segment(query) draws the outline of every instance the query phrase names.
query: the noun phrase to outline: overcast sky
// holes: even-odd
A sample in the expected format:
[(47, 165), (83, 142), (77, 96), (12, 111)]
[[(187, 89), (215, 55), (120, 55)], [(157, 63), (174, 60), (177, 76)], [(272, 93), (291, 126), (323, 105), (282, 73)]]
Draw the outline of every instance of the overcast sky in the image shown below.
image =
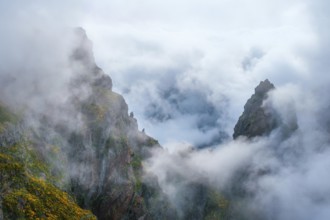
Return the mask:
[(124, 95), (130, 109), (138, 120), (140, 129), (145, 128), (147, 133), (160, 140), (163, 145), (182, 143), (197, 145), (213, 144), (225, 137), (231, 136), (234, 125), (242, 111), (246, 101), (251, 95), (255, 86), (262, 80), (267, 78), (278, 87), (292, 84), (304, 86), (309, 83), (316, 70), (320, 72), (326, 70), (325, 63), (315, 63), (319, 55), (328, 56), (322, 45), (327, 45), (328, 31), (324, 29), (328, 23), (327, 14), (323, 9), (328, 7), (326, 1), (292, 0), (249, 0), (238, 0), (234, 1), (222, 0), (170, 0), (166, 1), (146, 0), (50, 1), (14, 1), (0, 2), (2, 35), (0, 39), (4, 48), (2, 55), (6, 58), (6, 51), (11, 49), (13, 38), (43, 30), (55, 35), (56, 29), (80, 26), (86, 29), (88, 36), (93, 41), (96, 63), (113, 78), (114, 90)]

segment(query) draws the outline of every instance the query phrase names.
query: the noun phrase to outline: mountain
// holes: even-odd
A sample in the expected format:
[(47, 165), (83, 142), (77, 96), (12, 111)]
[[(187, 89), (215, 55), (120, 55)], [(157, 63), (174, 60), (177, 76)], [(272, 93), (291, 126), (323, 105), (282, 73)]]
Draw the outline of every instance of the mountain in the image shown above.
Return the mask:
[[(76, 46), (68, 58), (70, 67), (73, 72), (69, 85), (68, 102), (50, 107), (43, 113), (37, 112), (32, 109), (26, 108), (21, 112), (15, 112), (13, 106), (6, 106), (2, 103), (0, 109), (1, 179), (0, 216), (9, 219), (24, 218), (28, 219), (43, 218), (70, 219), (103, 219), (137, 219), (147, 216), (146, 203), (143, 193), (149, 193), (143, 189), (142, 179), (142, 159), (148, 157), (148, 148), (160, 148), (158, 142), (138, 129), (137, 121), (132, 114), (128, 115), (128, 107), (123, 97), (112, 91), (112, 80), (95, 63), (92, 49), (92, 45), (83, 29), (79, 28), (74, 32)], [(79, 207), (91, 210), (95, 216), (89, 211), (84, 210)], [(52, 100), (45, 100), (51, 103)]]
[(76, 111), (81, 114), (84, 127), (77, 131), (73, 132), (65, 131), (60, 131), (61, 135), (65, 137), (70, 146), (68, 153), (69, 154), (71, 169), (75, 172), (71, 174), (71, 191), (76, 198), (81, 206), (91, 209), (98, 219), (137, 219), (146, 215), (146, 210), (144, 200), (142, 196), (141, 170), (142, 166), (142, 159), (147, 156), (145, 148), (154, 147), (159, 147), (158, 142), (139, 130), (136, 119), (132, 115), (128, 115), (128, 107), (122, 96), (112, 91), (112, 81), (95, 63), (91, 49), (91, 44), (85, 33), (82, 29), (78, 29), (77, 34), (80, 41), (77, 48), (74, 52), (72, 58), (72, 65), (78, 65), (83, 66), (84, 71), (74, 83), (75, 88), (89, 88), (89, 94), (82, 100), (77, 96), (72, 97)]
[[(6, 99), (0, 101), (0, 219), (114, 219), (137, 219), (141, 220), (164, 219), (243, 219), (244, 213), (238, 204), (245, 199), (247, 193), (243, 187), (244, 183), (250, 176), (251, 172), (247, 166), (237, 171), (227, 190), (220, 190), (201, 178), (198, 170), (189, 171), (194, 178), (190, 179), (179, 169), (165, 170), (167, 179), (176, 186), (174, 200), (164, 191), (157, 176), (145, 175), (144, 164), (152, 157), (154, 152), (167, 153), (156, 140), (138, 129), (138, 125), (133, 113), (128, 114), (128, 107), (123, 97), (112, 90), (112, 80), (95, 62), (91, 42), (83, 29), (77, 28), (74, 32), (74, 46), (66, 58), (70, 75), (65, 92), (58, 89), (56, 97), (62, 97), (64, 101), (60, 102), (37, 93), (37, 103), (46, 103), (40, 112), (39, 105), (33, 107), (29, 106), (30, 100), (21, 105), (14, 104)], [(247, 102), (234, 130), (233, 138), (240, 140), (239, 136), (245, 136), (247, 142), (258, 136), (267, 136), (277, 129), (280, 134), (290, 135), (298, 126), (294, 119), (291, 124), (284, 124), (281, 114), (273, 109), (271, 104), (265, 104), (271, 91), (275, 91), (275, 86), (268, 80), (264, 80), (255, 88), (255, 92)], [(216, 149), (200, 149), (196, 148), (176, 156), (177, 160), (190, 157), (192, 153), (211, 151)], [(178, 167), (188, 165), (176, 160)], [(11, 78), (10, 82), (15, 82), (16, 78)], [(43, 98), (38, 100), (39, 94)]]
[(243, 112), (234, 128), (234, 132), (233, 136), (234, 140), (240, 136), (245, 136), (249, 138), (266, 135), (270, 133), (272, 130), (278, 126), (275, 116), (271, 109), (267, 108), (267, 106), (263, 106), (263, 102), (268, 98), (268, 94), (271, 90), (275, 89), (274, 85), (267, 79), (260, 82), (260, 84), (255, 88), (255, 92), (247, 102), (244, 107), (244, 112)]
[[(258, 86), (255, 89), (255, 93), (247, 101), (244, 107), (244, 110), (234, 128), (233, 138), (236, 139), (240, 136), (244, 136), (249, 139), (260, 136), (265, 136), (269, 135), (272, 131), (277, 130), (281, 140), (289, 137), (294, 131), (298, 129), (298, 124), (296, 115), (294, 109), (292, 109), (284, 115), (276, 110), (272, 105), (272, 103), (267, 103), (269, 93), (275, 90), (275, 86), (267, 79), (260, 82)], [(291, 106), (287, 106), (288, 109)]]

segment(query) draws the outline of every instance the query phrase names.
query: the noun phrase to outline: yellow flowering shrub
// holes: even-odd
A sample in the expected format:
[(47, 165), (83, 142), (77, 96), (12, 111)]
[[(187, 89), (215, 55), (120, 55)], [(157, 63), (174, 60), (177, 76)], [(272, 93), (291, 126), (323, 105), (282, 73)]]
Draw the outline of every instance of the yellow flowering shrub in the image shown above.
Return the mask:
[(73, 220), (77, 219), (96, 220), (96, 218), (89, 210), (85, 210), (79, 207), (71, 197), (66, 193), (62, 191), (50, 183), (42, 179), (33, 176), (31, 172), (27, 170), (27, 168), (22, 161), (4, 153), (0, 153), (0, 186), (3, 199), (3, 209), (5, 218), (12, 219), (68, 219)]

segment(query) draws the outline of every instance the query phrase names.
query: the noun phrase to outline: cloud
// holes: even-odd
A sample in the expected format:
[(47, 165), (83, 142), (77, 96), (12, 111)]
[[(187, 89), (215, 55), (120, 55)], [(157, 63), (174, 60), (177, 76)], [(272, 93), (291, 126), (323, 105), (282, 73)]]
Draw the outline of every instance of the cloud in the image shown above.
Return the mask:
[[(157, 175), (163, 189), (175, 203), (181, 188), (167, 176), (170, 172), (178, 173), (184, 183), (205, 180), (209, 186), (221, 191), (232, 184), (232, 180), (240, 169), (248, 166), (249, 176), (241, 187), (252, 192), (252, 197), (245, 203), (247, 212), (256, 213), (264, 219), (329, 219), (329, 188), (327, 171), (329, 154), (329, 134), (330, 128), (328, 87), (329, 83), (329, 28), (328, 2), (320, 0), (314, 2), (293, 0), (287, 1), (203, 1), (199, 0), (165, 1), (102, 1), (73, 1), (69, 3), (61, 1), (39, 2), (13, 1), (1, 3), (0, 71), (2, 99), (15, 103), (22, 103), (41, 112), (49, 108), (49, 104), (65, 103), (68, 84), (73, 74), (65, 58), (72, 46), (72, 38), (64, 34), (63, 28), (83, 26), (93, 41), (97, 63), (113, 78), (115, 90), (123, 93), (141, 128), (146, 128), (146, 132), (162, 142), (170, 151), (156, 152), (145, 165), (147, 174)], [(284, 123), (290, 124), (296, 118), (300, 128), (289, 138), (281, 141), (275, 131), (270, 137), (258, 139), (251, 142), (245, 140), (231, 141), (226, 138), (231, 136), (235, 124), (255, 86), (267, 77), (278, 89), (271, 94), (268, 104), (277, 110)], [(195, 145), (200, 146), (213, 143), (213, 137), (219, 145), (214, 149), (188, 152), (176, 151)]]
[[(164, 100), (162, 93), (166, 90), (174, 88), (182, 92), (188, 99), (195, 99), (194, 93), (200, 93), (200, 85), (207, 98), (207, 102), (221, 112), (218, 118), (218, 124), (212, 128), (231, 136), (234, 125), (253, 89), (260, 81), (268, 78), (278, 86), (298, 82), (302, 79), (307, 81), (309, 74), (305, 53), (314, 49), (317, 41), (317, 33), (313, 28), (313, 12), (308, 1), (271, 1), (266, 3), (257, 0), (248, 2), (244, 1), (229, 2), (225, 1), (216, 2), (210, 1), (182, 1), (152, 2), (146, 0), (138, 3), (131, 3), (114, 1), (109, 3), (100, 2), (96, 4), (91, 3), (90, 18), (86, 19), (84, 25), (94, 42), (96, 56), (100, 64), (114, 79), (114, 88), (124, 94), (130, 108), (138, 119), (140, 126), (146, 128), (147, 133), (158, 138), (164, 146), (168, 141), (163, 132), (167, 127), (166, 123), (152, 123), (149, 116), (150, 106), (154, 106), (156, 100)], [(161, 112), (165, 109), (172, 110), (168, 107), (169, 99), (165, 101), (158, 101), (157, 109)], [(186, 140), (192, 144), (197, 145), (204, 141), (200, 134), (201, 141), (196, 141), (191, 138)], [(191, 133), (196, 133), (199, 128), (191, 128)], [(186, 128), (192, 123), (188, 119), (187, 124), (181, 128)]]
[[(316, 119), (320, 117), (318, 111), (324, 104), (322, 99), (316, 99), (321, 94), (311, 91), (306, 92), (296, 85), (288, 85), (276, 88), (270, 95), (266, 104), (277, 111), (285, 127), (297, 119), (299, 128), (288, 137), (279, 136), (280, 129), (274, 130), (270, 136), (251, 140), (241, 139), (226, 142), (213, 149), (193, 151), (187, 150), (183, 151), (157, 152), (145, 165), (146, 175), (155, 175), (165, 194), (175, 203), (187, 191), (181, 190), (181, 183), (195, 183), (205, 184), (232, 198), (238, 197), (238, 200), (230, 200), (235, 213), (233, 218), (254, 219), (308, 219), (312, 218), (319, 219), (326, 219), (330, 216), (328, 210), (330, 206), (329, 194), (330, 188), (327, 180), (329, 176), (326, 171), (329, 164), (328, 160), (330, 156), (328, 130)], [(169, 178), (172, 173), (176, 173), (182, 178), (181, 182), (174, 178)], [(237, 194), (237, 187), (247, 194)], [(321, 114), (325, 120), (330, 117), (326, 114)]]

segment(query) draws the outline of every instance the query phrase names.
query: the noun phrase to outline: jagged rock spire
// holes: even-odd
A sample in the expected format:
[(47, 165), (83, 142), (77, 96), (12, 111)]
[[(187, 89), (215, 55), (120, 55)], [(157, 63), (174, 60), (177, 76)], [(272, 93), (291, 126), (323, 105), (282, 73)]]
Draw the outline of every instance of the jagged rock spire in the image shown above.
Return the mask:
[(270, 133), (273, 129), (277, 127), (277, 123), (274, 116), (271, 111), (267, 110), (262, 106), (263, 102), (267, 97), (268, 92), (276, 88), (274, 86), (268, 79), (260, 82), (260, 84), (255, 88), (255, 92), (247, 102), (244, 107), (244, 112), (240, 117), (236, 125), (235, 125), (233, 137), (235, 139), (240, 136), (245, 136), (249, 138), (266, 135)]

